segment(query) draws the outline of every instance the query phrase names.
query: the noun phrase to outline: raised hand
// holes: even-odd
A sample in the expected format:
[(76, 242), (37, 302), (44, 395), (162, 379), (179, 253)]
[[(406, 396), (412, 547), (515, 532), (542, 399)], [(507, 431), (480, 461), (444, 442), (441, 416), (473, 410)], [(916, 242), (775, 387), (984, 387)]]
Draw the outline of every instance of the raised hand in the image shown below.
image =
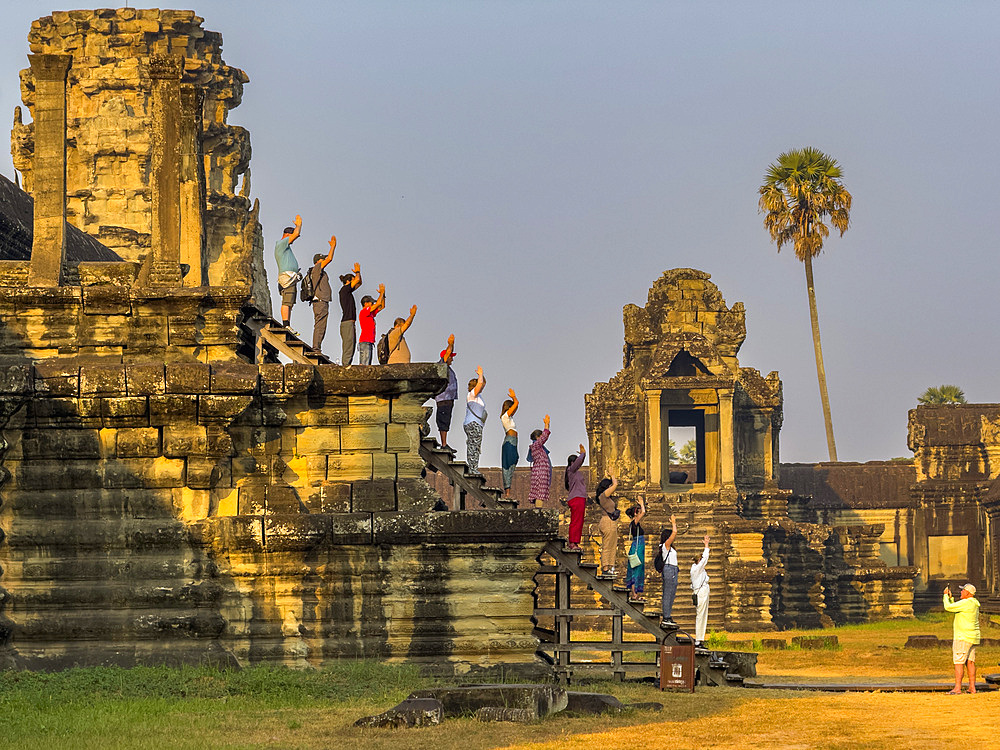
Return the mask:
[(545, 429), (548, 429), (550, 424), (550, 417), (549, 415), (545, 415), (543, 422), (544, 422)]
[(704, 537), (704, 543), (707, 548), (709, 545), (710, 538), (709, 535), (706, 534)]
[(676, 526), (676, 516), (672, 513), (669, 518), (670, 522), (672, 526)]
[(384, 295), (385, 290), (385, 286), (383, 282), (378, 285), (378, 291), (380, 295)]
[(410, 317), (414, 316), (417, 310), (417, 306), (413, 305), (410, 310)]
[(353, 273), (356, 274), (360, 274), (361, 270), (360, 264), (356, 262), (354, 265), (353, 269)]
[(454, 346), (455, 338), (454, 334), (450, 334), (447, 341), (449, 347), (453, 347)]
[(477, 366), (476, 371), (477, 375), (481, 378), (483, 377), (483, 369), (481, 366)]
[(517, 397), (515, 392), (512, 388), (508, 390), (508, 394), (511, 398), (511, 399), (516, 401)]
[(329, 241), (329, 244), (332, 251), (336, 246), (337, 244), (337, 239), (335, 235), (332, 235)]
[(585, 453), (585, 448), (583, 444), (579, 444), (579, 453), (581, 454)]
[(294, 221), (294, 225), (297, 227), (301, 227), (302, 221), (302, 219), (300, 215), (296, 215)]

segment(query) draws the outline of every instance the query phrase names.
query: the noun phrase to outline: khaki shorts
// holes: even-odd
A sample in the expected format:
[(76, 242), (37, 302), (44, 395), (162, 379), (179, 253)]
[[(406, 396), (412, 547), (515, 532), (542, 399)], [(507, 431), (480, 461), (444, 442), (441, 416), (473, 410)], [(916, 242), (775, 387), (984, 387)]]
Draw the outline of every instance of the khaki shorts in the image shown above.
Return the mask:
[(282, 305), (286, 306), (290, 308), (294, 305), (296, 301), (297, 285), (294, 284), (285, 288), (278, 287), (281, 294)]
[(967, 662), (971, 662), (975, 663), (976, 650), (975, 645), (961, 640), (953, 640), (953, 664), (964, 664)]

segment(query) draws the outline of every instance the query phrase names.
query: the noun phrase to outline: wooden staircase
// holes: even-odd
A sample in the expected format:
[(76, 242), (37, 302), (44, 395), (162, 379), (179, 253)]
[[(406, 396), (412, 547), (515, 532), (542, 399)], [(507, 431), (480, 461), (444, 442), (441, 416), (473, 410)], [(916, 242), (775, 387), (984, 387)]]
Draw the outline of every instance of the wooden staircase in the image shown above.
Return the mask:
[(256, 333), (258, 346), (256, 362), (277, 362), (279, 352), (295, 363), (314, 365), (325, 364), (335, 364), (330, 358), (308, 345), (289, 329), (265, 314), (259, 312), (246, 320), (246, 325)]
[(463, 461), (457, 461), (453, 450), (440, 446), (434, 438), (426, 437), (421, 440), (419, 453), (430, 470), (442, 473), (449, 481), (453, 490), (451, 506), (452, 510), (496, 509), (512, 509), (517, 507), (517, 501), (503, 498), (502, 489), (486, 487), (486, 478), (481, 474), (470, 472), (467, 464)]

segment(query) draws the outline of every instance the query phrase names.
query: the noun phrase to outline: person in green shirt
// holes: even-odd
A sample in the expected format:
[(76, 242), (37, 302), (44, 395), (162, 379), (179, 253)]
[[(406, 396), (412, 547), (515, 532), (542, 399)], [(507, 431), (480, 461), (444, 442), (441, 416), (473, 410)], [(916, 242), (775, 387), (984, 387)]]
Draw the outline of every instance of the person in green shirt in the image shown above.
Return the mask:
[(976, 588), (972, 583), (968, 583), (961, 589), (959, 601), (955, 601), (948, 586), (943, 593), (943, 604), (946, 611), (955, 613), (953, 628), (953, 659), (955, 671), (955, 688), (948, 694), (962, 694), (963, 671), (967, 668), (969, 680), (969, 694), (975, 694), (976, 688), (975, 647), (981, 640), (979, 621), (980, 602), (975, 598)]

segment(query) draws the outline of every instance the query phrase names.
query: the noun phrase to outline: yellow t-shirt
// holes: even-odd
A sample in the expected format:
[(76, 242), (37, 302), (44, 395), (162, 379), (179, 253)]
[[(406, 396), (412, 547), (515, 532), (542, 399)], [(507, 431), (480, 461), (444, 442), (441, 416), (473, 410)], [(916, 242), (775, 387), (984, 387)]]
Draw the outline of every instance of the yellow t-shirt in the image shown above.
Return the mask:
[(953, 638), (975, 645), (980, 643), (981, 637), (979, 622), (980, 602), (974, 597), (956, 600), (946, 593), (943, 598), (944, 610), (955, 613), (953, 628)]

